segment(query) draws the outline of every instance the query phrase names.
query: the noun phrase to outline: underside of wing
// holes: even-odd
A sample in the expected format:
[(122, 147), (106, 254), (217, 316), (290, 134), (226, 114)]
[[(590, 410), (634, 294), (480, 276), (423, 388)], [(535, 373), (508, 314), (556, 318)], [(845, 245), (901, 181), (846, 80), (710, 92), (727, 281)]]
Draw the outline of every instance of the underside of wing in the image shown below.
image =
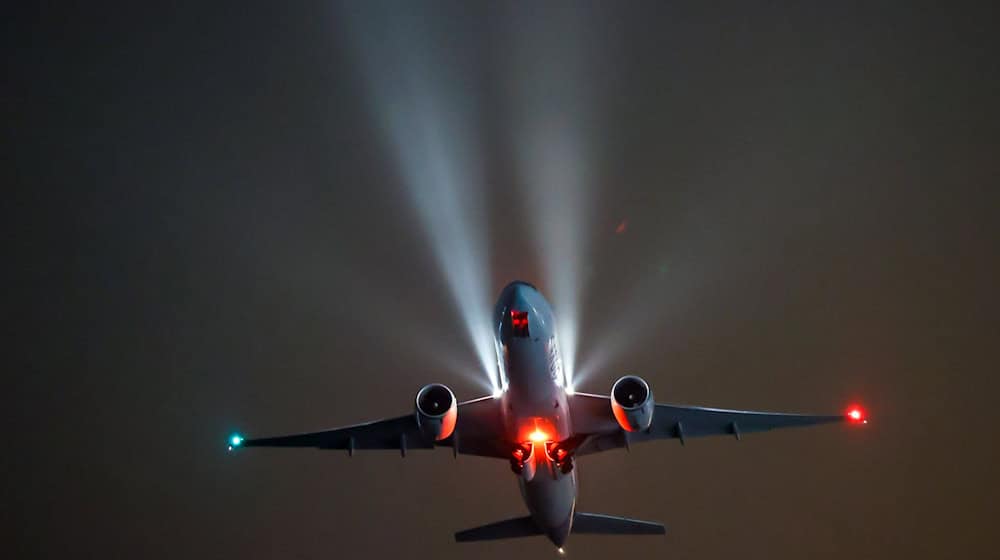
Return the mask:
[(408, 449), (426, 449), (434, 447), (434, 442), (424, 437), (416, 423), (415, 416), (411, 414), (404, 416), (333, 429), (299, 434), (243, 440), (240, 447), (309, 447), (323, 449), (338, 449), (352, 452), (357, 449), (397, 449), (404, 452)]
[(762, 412), (657, 404), (652, 424), (647, 431), (628, 434), (632, 441), (642, 441), (654, 439), (676, 438), (682, 441), (687, 438), (721, 435), (729, 435), (739, 439), (744, 434), (785, 428), (802, 427), (844, 421), (844, 415), (813, 415), (772, 412)]
[(680, 439), (682, 443), (688, 438), (718, 435), (728, 435), (740, 438), (744, 434), (783, 428), (799, 427), (846, 421), (847, 417), (843, 415), (812, 415), (734, 410), (663, 404), (656, 404), (651, 423), (648, 429), (634, 432), (625, 432), (617, 422), (611, 410), (609, 397), (597, 395), (577, 394), (571, 397), (570, 406), (575, 434), (585, 438), (575, 453), (582, 455), (624, 447), (634, 443), (657, 439)]
[(238, 438), (233, 441), (238, 447), (297, 447), (345, 450), (351, 455), (356, 450), (398, 450), (403, 456), (411, 449), (432, 449), (436, 447), (451, 447), (456, 453), (492, 457), (507, 458), (509, 445), (504, 442), (503, 424), (500, 416), (499, 401), (488, 396), (459, 404), (455, 431), (447, 438), (437, 442), (422, 432), (414, 414), (332, 429), (298, 434), (261, 438)]

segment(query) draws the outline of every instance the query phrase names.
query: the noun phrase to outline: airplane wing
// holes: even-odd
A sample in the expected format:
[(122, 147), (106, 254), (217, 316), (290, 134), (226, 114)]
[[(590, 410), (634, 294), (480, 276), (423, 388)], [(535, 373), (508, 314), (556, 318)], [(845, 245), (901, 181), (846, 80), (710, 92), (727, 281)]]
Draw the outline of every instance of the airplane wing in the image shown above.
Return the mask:
[(230, 447), (306, 447), (311, 448), (345, 450), (352, 456), (355, 450), (398, 450), (403, 457), (411, 449), (432, 449), (436, 447), (451, 447), (456, 455), (460, 453), (487, 457), (508, 458), (510, 445), (503, 441), (503, 427), (499, 400), (487, 396), (458, 404), (457, 422), (453, 435), (439, 442), (424, 436), (417, 424), (415, 414), (407, 415), (333, 429), (314, 432), (263, 438), (243, 438), (234, 435)]
[(659, 439), (679, 439), (682, 444), (688, 438), (718, 435), (728, 435), (740, 439), (743, 434), (779, 429), (848, 421), (847, 415), (811, 415), (733, 410), (664, 404), (656, 404), (651, 425), (647, 430), (636, 432), (626, 432), (619, 425), (613, 415), (609, 396), (576, 393), (568, 398), (574, 429), (574, 437), (579, 443), (575, 450), (575, 455), (584, 455), (628, 446), (635, 443)]

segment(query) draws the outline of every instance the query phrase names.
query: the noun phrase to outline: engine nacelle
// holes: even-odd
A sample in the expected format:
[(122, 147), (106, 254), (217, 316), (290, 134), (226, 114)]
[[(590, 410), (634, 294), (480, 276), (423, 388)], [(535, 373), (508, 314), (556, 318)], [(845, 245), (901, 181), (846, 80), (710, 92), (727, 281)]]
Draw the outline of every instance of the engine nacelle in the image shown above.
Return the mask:
[(451, 436), (454, 431), (457, 420), (457, 401), (451, 390), (443, 384), (429, 384), (420, 389), (417, 393), (415, 402), (417, 423), (423, 435), (436, 441), (444, 440)]
[(613, 413), (621, 428), (630, 432), (642, 431), (648, 429), (651, 424), (655, 407), (655, 402), (648, 383), (638, 376), (628, 375), (620, 378), (613, 385), (610, 398)]

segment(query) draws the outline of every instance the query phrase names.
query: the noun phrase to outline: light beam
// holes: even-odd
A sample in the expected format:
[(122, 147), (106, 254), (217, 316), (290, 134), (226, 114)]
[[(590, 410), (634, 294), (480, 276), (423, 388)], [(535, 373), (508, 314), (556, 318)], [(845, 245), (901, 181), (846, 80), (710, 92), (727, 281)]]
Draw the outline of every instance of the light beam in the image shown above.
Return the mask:
[(490, 282), (486, 272), (488, 260), (482, 153), (477, 131), (478, 109), (464, 90), (463, 74), (471, 69), (473, 62), (440, 44), (451, 35), (434, 26), (443, 24), (438, 19), (400, 5), (389, 14), (379, 13), (378, 8), (355, 7), (349, 27), (357, 45), (357, 51), (371, 94), (372, 108), (384, 139), (394, 155), (407, 195), (423, 225), (428, 243), (450, 292), (453, 305), (477, 358), (488, 388), (494, 393), (501, 389), (497, 374), (490, 325)]
[(517, 20), (518, 40), (509, 45), (512, 63), (508, 70), (510, 82), (514, 85), (510, 144), (515, 147), (515, 159), (524, 202), (539, 252), (543, 288), (552, 303), (557, 322), (555, 326), (563, 361), (564, 385), (572, 390), (577, 382), (575, 378), (584, 263), (588, 241), (585, 225), (589, 223), (593, 196), (592, 141), (588, 133), (593, 120), (594, 100), (594, 80), (587, 74), (595, 53), (588, 51), (581, 23), (567, 16), (556, 29), (542, 26), (534, 19)]

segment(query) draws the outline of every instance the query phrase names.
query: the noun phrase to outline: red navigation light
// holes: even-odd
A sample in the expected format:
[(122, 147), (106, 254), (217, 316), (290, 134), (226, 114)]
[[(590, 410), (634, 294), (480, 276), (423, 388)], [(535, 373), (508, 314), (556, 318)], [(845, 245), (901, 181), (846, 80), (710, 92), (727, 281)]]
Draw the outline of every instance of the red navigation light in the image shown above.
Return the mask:
[(854, 405), (848, 408), (848, 410), (846, 414), (848, 421), (852, 423), (859, 424), (868, 424), (867, 416), (864, 410), (860, 406)]

